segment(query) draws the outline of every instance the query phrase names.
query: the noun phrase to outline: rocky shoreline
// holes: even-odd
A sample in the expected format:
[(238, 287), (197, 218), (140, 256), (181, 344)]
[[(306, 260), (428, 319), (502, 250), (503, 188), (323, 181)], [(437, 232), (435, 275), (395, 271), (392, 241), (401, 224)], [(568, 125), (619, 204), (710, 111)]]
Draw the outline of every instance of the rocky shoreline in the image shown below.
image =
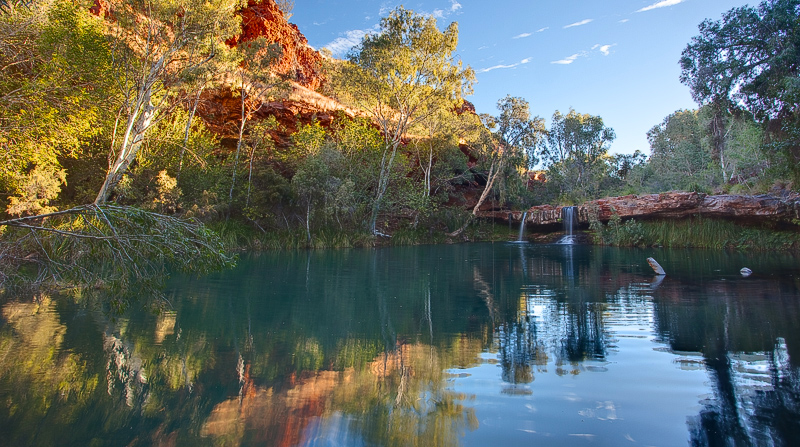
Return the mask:
[[(744, 223), (785, 222), (800, 219), (800, 194), (772, 195), (710, 195), (693, 192), (668, 192), (659, 194), (633, 195), (605, 198), (587, 202), (577, 206), (577, 223), (586, 225), (593, 220), (607, 222), (616, 213), (622, 220), (631, 218), (644, 219), (684, 218), (696, 216), (733, 219)], [(563, 206), (541, 205), (521, 211), (495, 210), (479, 212), (478, 217), (490, 218), (513, 223), (520, 223), (524, 217), (526, 226), (549, 226), (561, 224), (561, 219)]]

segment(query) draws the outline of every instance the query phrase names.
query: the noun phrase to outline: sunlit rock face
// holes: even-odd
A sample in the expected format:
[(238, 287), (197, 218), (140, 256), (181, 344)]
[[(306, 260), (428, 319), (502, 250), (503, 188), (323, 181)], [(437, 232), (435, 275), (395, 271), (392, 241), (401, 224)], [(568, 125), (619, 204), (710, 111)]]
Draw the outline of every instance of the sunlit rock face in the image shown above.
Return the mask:
[(242, 19), (242, 34), (228, 41), (229, 45), (235, 46), (241, 43), (250, 41), (263, 36), (270, 42), (280, 44), (282, 51), (282, 55), (280, 59), (273, 67), (274, 72), (294, 79), (302, 86), (315, 90), (322, 86), (324, 80), (321, 70), (322, 57), (318, 52), (308, 45), (308, 41), (295, 25), (288, 22), (274, 0), (248, 0), (248, 6), (240, 12)]
[[(621, 218), (653, 219), (660, 218), (680, 218), (698, 215), (707, 217), (730, 218), (745, 221), (787, 221), (800, 218), (800, 196), (777, 197), (768, 195), (749, 196), (737, 195), (709, 195), (693, 192), (669, 192), (660, 194), (632, 195), (599, 199), (585, 203), (577, 207), (578, 223), (587, 224), (593, 219), (606, 222), (616, 213)], [(529, 208), (525, 215), (527, 225), (556, 225), (560, 223), (562, 206), (543, 205)], [(521, 222), (523, 211), (493, 211), (481, 213), (481, 217), (488, 217), (515, 222)]]
[[(279, 125), (269, 133), (278, 148), (286, 148), (290, 143), (289, 137), (302, 126), (315, 121), (325, 127), (330, 126), (338, 112), (350, 117), (361, 114), (329, 98), (297, 83), (292, 82), (288, 97), (273, 101), (267, 100), (251, 115), (251, 120), (265, 119), (273, 115)], [(196, 114), (202, 117), (207, 127), (223, 139), (223, 145), (229, 139), (227, 146), (235, 146), (238, 125), (241, 115), (241, 99), (228, 88), (224, 88), (202, 93)]]
[[(268, 42), (279, 44), (282, 51), (280, 59), (272, 65), (271, 70), (274, 74), (289, 80), (289, 93), (278, 98), (267, 98), (260, 104), (251, 105), (251, 110), (256, 110), (249, 119), (259, 120), (274, 116), (279, 126), (269, 132), (278, 149), (290, 145), (289, 137), (298, 130), (300, 126), (316, 122), (325, 127), (330, 126), (335, 115), (340, 113), (350, 117), (362, 114), (318, 92), (325, 82), (322, 70), (322, 56), (308, 44), (307, 40), (295, 25), (288, 22), (274, 0), (248, 0), (248, 6), (240, 12), (242, 19), (242, 33), (226, 42), (233, 47), (263, 36)], [(197, 112), (211, 131), (222, 137), (223, 145), (234, 147), (237, 136), (236, 125), (241, 119), (241, 104), (239, 95), (231, 92), (230, 87), (223, 87), (202, 93)]]

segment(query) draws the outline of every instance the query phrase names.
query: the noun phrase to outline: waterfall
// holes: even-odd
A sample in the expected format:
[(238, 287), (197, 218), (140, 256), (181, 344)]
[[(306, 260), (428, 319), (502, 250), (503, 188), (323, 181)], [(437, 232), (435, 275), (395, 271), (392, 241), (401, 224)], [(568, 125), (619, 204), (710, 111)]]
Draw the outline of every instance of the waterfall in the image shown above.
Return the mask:
[(576, 225), (576, 217), (577, 207), (573, 206), (567, 207), (562, 207), (561, 211), (561, 215), (564, 227), (565, 236), (561, 238), (558, 242), (560, 244), (574, 244), (574, 239), (573, 232)]
[(521, 221), (518, 236), (518, 240), (519, 242), (523, 241), (523, 237), (525, 225), (526, 215), (527, 217), (527, 212), (524, 212)]
[(562, 207), (562, 217), (564, 225), (565, 233), (569, 236), (573, 236), (573, 231), (575, 224), (575, 212), (577, 207), (572, 206), (568, 207)]

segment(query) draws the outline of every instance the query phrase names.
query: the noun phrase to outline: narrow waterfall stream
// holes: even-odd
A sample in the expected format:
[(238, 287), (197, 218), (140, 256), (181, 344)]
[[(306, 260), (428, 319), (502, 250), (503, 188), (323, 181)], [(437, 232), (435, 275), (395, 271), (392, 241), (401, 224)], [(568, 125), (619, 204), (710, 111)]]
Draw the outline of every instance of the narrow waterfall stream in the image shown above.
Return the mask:
[(525, 224), (527, 213), (528, 212), (524, 212), (522, 216), (522, 217), (519, 230), (518, 237), (517, 241), (519, 242), (523, 241), (523, 239)]
[(573, 233), (576, 225), (576, 217), (577, 207), (573, 206), (563, 207), (561, 211), (561, 215), (564, 227), (565, 235), (558, 242), (558, 244), (574, 244), (575, 242)]

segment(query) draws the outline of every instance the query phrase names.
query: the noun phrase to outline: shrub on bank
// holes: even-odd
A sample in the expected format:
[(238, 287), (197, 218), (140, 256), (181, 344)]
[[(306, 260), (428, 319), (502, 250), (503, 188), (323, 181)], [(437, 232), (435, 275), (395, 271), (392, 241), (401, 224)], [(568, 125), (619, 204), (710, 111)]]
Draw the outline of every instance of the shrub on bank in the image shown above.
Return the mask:
[(595, 243), (602, 245), (621, 246), (661, 246), (671, 248), (692, 248), (770, 250), (800, 250), (800, 232), (777, 228), (746, 226), (728, 220), (704, 218), (700, 217), (678, 220), (638, 221), (631, 219), (624, 222), (616, 215), (606, 225), (594, 220), (590, 225)]

